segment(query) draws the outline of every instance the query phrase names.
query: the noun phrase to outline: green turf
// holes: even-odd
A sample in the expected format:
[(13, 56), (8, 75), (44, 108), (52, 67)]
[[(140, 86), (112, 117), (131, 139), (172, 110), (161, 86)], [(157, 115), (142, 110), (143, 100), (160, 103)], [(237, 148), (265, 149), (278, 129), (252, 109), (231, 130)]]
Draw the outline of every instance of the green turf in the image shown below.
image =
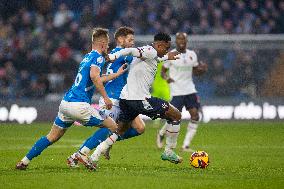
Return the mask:
[[(188, 162), (189, 154), (179, 152), (186, 159), (182, 164), (176, 165), (160, 160), (161, 150), (156, 149), (155, 142), (156, 129), (159, 123), (148, 122), (145, 134), (130, 140), (119, 142), (114, 146), (111, 153), (112, 157), (110, 161), (100, 160), (100, 168), (95, 172), (91, 172), (82, 167), (78, 169), (69, 169), (66, 165), (66, 158), (77, 149), (79, 143), (94, 132), (93, 128), (72, 127), (61, 140), (45, 151), (31, 163), (27, 171), (14, 170), (16, 162), (22, 158), (37, 139), (48, 132), (50, 128), (49, 124), (15, 125), (0, 124), (0, 188), (117, 188), (156, 188), (188, 188), (249, 188), (284, 188), (284, 123), (255, 122), (245, 123), (228, 122), (204, 124), (200, 126), (191, 148), (207, 151), (211, 161), (208, 168), (203, 170), (190, 167)], [(185, 133), (185, 124), (183, 124), (179, 142), (179, 148)]]

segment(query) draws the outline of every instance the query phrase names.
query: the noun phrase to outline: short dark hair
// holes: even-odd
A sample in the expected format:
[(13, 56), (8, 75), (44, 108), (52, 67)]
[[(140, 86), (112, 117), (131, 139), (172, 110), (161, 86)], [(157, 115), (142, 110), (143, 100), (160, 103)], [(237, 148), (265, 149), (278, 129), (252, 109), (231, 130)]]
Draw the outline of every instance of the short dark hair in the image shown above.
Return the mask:
[(109, 30), (104, 28), (95, 28), (93, 29), (92, 38), (92, 42), (94, 42), (94, 40), (95, 40), (102, 37), (108, 37)]
[(132, 28), (126, 26), (120, 27), (115, 31), (114, 37), (117, 41), (118, 37), (122, 36), (125, 37), (130, 34), (134, 35), (134, 30)]
[(154, 41), (163, 41), (167, 42), (171, 41), (171, 38), (169, 34), (165, 33), (159, 33), (154, 36)]

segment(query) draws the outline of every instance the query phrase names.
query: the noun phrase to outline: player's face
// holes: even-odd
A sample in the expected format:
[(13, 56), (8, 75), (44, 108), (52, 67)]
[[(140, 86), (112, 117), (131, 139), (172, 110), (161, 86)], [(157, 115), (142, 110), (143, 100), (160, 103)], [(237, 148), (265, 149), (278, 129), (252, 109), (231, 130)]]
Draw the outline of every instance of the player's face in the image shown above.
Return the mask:
[(102, 42), (102, 49), (103, 53), (107, 53), (107, 51), (109, 47), (109, 37), (105, 38)]
[(186, 34), (182, 33), (178, 33), (176, 36), (176, 46), (178, 50), (182, 50), (186, 49), (187, 42), (187, 38)]
[(170, 48), (171, 43), (170, 42), (160, 41), (158, 43), (157, 41), (155, 45), (156, 47), (157, 53), (158, 57), (162, 57), (168, 53), (168, 51)]
[(130, 34), (128, 35), (124, 38), (123, 46), (126, 48), (129, 48), (134, 46), (134, 35)]

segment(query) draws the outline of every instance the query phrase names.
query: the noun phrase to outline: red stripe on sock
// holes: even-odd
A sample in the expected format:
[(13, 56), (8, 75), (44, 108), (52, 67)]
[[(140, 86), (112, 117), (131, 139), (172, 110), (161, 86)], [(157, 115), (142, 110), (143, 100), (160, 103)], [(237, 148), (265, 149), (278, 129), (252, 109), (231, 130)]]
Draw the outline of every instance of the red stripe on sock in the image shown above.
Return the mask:
[(114, 140), (110, 137), (109, 137), (112, 142), (114, 143)]

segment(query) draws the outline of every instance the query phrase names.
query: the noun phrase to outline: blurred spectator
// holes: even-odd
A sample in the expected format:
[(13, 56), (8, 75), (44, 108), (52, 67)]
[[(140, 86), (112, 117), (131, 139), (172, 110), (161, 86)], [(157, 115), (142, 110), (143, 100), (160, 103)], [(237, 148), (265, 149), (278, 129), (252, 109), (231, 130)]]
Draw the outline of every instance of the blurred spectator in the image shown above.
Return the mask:
[[(116, 28), (125, 25), (133, 27), (136, 33), (144, 35), (163, 31), (171, 34), (182, 31), (192, 34), (263, 34), (284, 33), (284, 0), (270, 0), (259, 1), (255, 0), (239, 0), (235, 1), (223, 0), (214, 0), (210, 1), (202, 0), (193, 1), (189, 0), (162, 0), (158, 1), (146, 0), (97, 0), (95, 4), (91, 5), (90, 1), (75, 1), (65, 0), (58, 2), (47, 0), (26, 1), (4, 0), (0, 5), (0, 98), (41, 98), (50, 93), (63, 93), (71, 84), (82, 56), (91, 49), (90, 34), (92, 27), (97, 26), (108, 27), (112, 33)], [(265, 77), (263, 73), (268, 71), (278, 52), (274, 51), (247, 51), (235, 49), (221, 50), (215, 50), (199, 49), (199, 57), (204, 57), (205, 62), (209, 63), (209, 74), (201, 81), (207, 86), (212, 86), (213, 95), (222, 96), (254, 96)]]

